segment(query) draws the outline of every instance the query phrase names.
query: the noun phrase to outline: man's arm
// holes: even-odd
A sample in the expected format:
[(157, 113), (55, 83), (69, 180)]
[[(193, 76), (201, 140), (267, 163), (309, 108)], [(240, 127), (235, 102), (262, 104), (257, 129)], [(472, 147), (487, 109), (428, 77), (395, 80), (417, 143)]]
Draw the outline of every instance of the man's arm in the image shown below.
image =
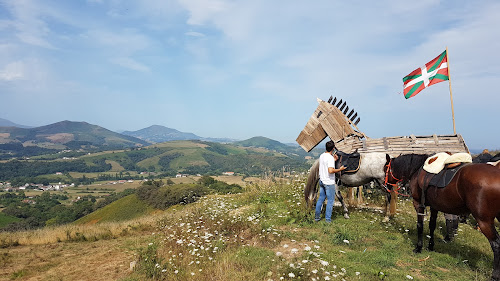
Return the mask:
[(337, 169), (333, 168), (334, 167), (329, 167), (328, 170), (329, 173), (336, 173), (342, 171), (346, 169), (346, 167), (342, 165), (342, 166)]

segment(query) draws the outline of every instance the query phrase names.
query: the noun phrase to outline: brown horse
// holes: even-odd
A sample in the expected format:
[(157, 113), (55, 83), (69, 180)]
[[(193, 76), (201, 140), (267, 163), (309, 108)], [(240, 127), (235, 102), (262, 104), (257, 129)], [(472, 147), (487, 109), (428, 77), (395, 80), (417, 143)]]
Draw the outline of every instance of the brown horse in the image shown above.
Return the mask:
[(417, 224), (418, 240), (414, 252), (421, 252), (423, 243), (423, 223), (425, 207), (430, 206), (430, 218), (429, 227), (430, 231), (429, 250), (434, 250), (434, 232), (436, 225), (436, 219), (438, 211), (459, 215), (466, 214), (472, 214), (478, 223), (481, 230), (488, 240), (494, 253), (493, 270), (491, 280), (500, 281), (500, 236), (496, 230), (494, 224), (495, 217), (500, 221), (500, 169), (491, 165), (480, 163), (465, 164), (458, 171), (448, 185), (442, 188), (427, 186), (428, 180), (427, 174), (422, 167), (428, 155), (407, 154), (392, 159), (389, 173), (394, 179), (410, 180), (410, 188), (413, 199), (413, 204), (417, 213), (418, 220)]

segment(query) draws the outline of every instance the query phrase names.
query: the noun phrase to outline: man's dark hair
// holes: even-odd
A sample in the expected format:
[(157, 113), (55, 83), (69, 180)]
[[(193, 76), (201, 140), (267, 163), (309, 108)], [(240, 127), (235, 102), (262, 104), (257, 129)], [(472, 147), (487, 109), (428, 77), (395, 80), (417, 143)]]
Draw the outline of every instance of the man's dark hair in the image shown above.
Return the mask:
[(325, 146), (326, 146), (326, 150), (327, 152), (331, 152), (335, 147), (335, 143), (331, 140), (327, 142)]

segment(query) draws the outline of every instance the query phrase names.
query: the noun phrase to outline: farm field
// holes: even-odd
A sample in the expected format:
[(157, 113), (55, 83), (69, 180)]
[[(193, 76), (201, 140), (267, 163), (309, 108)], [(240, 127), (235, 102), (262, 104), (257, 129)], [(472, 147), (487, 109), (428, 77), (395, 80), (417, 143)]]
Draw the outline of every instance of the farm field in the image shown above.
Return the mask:
[[(303, 183), (283, 183), (248, 185), (243, 194), (206, 196), (196, 203), (175, 206), (163, 211), (120, 223), (99, 223), (85, 227), (70, 225), (33, 232), (7, 234), (0, 233), (2, 264), (0, 271), (1, 281), (16, 278), (46, 280), (58, 275), (70, 280), (81, 278), (85, 280), (201, 280), (296, 280), (489, 280), (493, 256), (489, 244), (482, 234), (470, 224), (461, 224), (454, 242), (444, 243), (444, 216), (439, 214), (435, 252), (425, 251), (417, 255), (412, 252), (416, 239), (416, 216), (410, 201), (403, 199), (398, 202), (398, 214), (388, 223), (383, 222), (380, 198), (366, 198), (366, 203), (357, 208), (350, 207), (351, 219), (343, 219), (340, 207), (336, 206), (332, 223), (314, 222), (312, 212), (305, 207), (302, 194)], [(71, 256), (73, 264), (59, 258), (61, 254)], [(423, 235), (428, 234), (427, 220)], [(90, 268), (85, 274), (80, 268)], [(99, 265), (92, 257), (100, 259)]]
[[(135, 189), (141, 185), (142, 181), (140, 180), (132, 180), (132, 182), (119, 183), (118, 181), (111, 180), (109, 181), (104, 181), (88, 185), (83, 185), (76, 187), (67, 187), (62, 191), (50, 191), (51, 193), (56, 194), (62, 193), (69, 197), (69, 201), (74, 200), (78, 197), (90, 195), (97, 197), (106, 196), (113, 192), (118, 193), (128, 189)], [(231, 176), (213, 176), (214, 179), (225, 182), (229, 184), (237, 184), (243, 187), (252, 184), (266, 182), (261, 178), (255, 177)], [(186, 176), (188, 177), (172, 178), (168, 178), (158, 179), (165, 182), (169, 179), (176, 184), (186, 183), (191, 184), (197, 183), (200, 178), (199, 176)], [(34, 196), (41, 195), (43, 191), (37, 190), (24, 190), (25, 196)], [(79, 176), (85, 175), (90, 178), (93, 174), (85, 173), (79, 173)]]

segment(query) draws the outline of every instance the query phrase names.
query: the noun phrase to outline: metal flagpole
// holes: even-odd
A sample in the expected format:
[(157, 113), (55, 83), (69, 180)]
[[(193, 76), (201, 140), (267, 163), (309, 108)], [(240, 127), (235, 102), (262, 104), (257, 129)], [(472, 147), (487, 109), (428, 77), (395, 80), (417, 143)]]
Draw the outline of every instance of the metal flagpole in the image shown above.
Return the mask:
[(452, 93), (451, 82), (450, 67), (448, 53), (448, 48), (446, 47), (447, 64), (448, 70), (448, 77), (450, 93), (451, 107), (452, 114), (453, 126), (454, 135), (457, 135), (456, 131), (454, 114), (454, 110)]

